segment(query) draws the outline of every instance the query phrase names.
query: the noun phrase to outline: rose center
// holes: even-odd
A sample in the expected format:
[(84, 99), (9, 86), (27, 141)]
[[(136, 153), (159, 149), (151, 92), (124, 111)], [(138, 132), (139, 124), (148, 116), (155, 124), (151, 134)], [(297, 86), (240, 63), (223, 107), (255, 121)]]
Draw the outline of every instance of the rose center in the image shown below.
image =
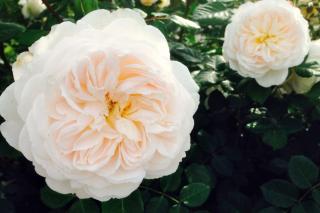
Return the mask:
[(271, 35), (271, 34), (266, 33), (256, 38), (255, 40), (257, 44), (268, 44), (268, 40), (269, 41), (273, 39), (277, 37), (275, 35)]
[(130, 100), (126, 101), (126, 103), (122, 104), (115, 98), (111, 97), (110, 93), (106, 93), (105, 98), (105, 103), (109, 113), (105, 114), (105, 120), (112, 126), (116, 119), (118, 119), (122, 117), (127, 117), (130, 113), (132, 110), (131, 111), (132, 104)]

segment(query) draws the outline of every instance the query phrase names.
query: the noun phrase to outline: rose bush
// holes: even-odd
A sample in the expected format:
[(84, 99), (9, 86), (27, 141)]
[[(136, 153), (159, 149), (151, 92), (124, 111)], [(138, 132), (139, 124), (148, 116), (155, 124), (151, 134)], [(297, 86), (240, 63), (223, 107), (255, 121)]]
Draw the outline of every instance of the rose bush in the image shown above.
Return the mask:
[[(0, 212), (11, 212), (130, 213), (178, 212), (189, 213), (243, 213), (320, 212), (319, 191), (320, 180), (319, 171), (320, 87), (319, 0), (252, 0), (193, 0), (150, 1), (138, 0), (52, 0), (30, 1), (27, 8), (18, 0), (1, 0), (0, 6)], [(39, 12), (25, 16), (26, 9)]]

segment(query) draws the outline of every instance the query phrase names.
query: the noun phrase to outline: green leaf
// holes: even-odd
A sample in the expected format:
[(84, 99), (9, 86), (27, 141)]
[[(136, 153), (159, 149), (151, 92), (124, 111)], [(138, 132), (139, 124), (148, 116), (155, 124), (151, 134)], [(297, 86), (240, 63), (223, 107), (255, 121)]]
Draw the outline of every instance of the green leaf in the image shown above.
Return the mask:
[(193, 15), (193, 19), (197, 21), (202, 25), (206, 26), (210, 25), (214, 26), (215, 25), (227, 25), (232, 14), (230, 10), (221, 3), (221, 2), (216, 1), (214, 2), (210, 2), (205, 4), (201, 4), (197, 6), (195, 10)]
[(214, 156), (214, 157), (211, 162), (213, 168), (214, 168), (216, 172), (224, 176), (232, 176), (233, 172), (233, 164), (227, 157), (223, 156)]
[(320, 207), (314, 202), (310, 200), (306, 201), (301, 204), (298, 204), (294, 206), (291, 210), (291, 213), (319, 213), (320, 211)]
[(181, 175), (183, 171), (181, 168), (177, 168), (179, 169), (174, 173), (170, 175), (163, 177), (160, 180), (160, 185), (163, 191), (168, 192), (166, 191), (172, 192), (176, 190), (180, 187), (181, 181)]
[(259, 211), (258, 213), (284, 213), (284, 212), (274, 207), (268, 207), (270, 208), (266, 208)]
[(135, 213), (142, 213), (144, 212), (144, 208), (142, 199), (141, 194), (139, 190), (136, 190), (127, 197), (123, 199), (112, 199), (106, 202), (103, 202), (102, 205), (102, 213), (131, 213), (133, 209)]
[(315, 100), (319, 98), (320, 96), (320, 82), (319, 82), (314, 85), (313, 86), (310, 91), (306, 94), (306, 96), (313, 100)]
[(189, 183), (203, 183), (210, 186), (210, 187), (214, 187), (215, 185), (216, 180), (212, 173), (211, 174), (209, 170), (206, 166), (197, 164), (193, 164), (189, 166), (185, 169), (185, 172)]
[(12, 203), (9, 201), (5, 199), (0, 199), (0, 212), (3, 213), (14, 213), (15, 211), (15, 209)]
[(319, 73), (319, 63), (316, 61), (307, 61), (298, 66), (295, 70), (296, 74), (300, 76), (301, 77), (308, 78), (313, 76), (314, 75)]
[(309, 78), (313, 76), (313, 70), (308, 68), (297, 68), (296, 70), (296, 74), (301, 77), (305, 78)]
[(202, 183), (193, 183), (183, 187), (180, 193), (180, 200), (186, 205), (190, 207), (194, 207), (201, 206), (207, 199), (210, 193), (210, 188), (209, 186)]
[(90, 199), (82, 199), (73, 203), (73, 204), (70, 208), (68, 212), (71, 213), (99, 213), (100, 211), (100, 210), (97, 204), (94, 200)]
[(64, 206), (68, 203), (73, 199), (73, 196), (70, 194), (61, 194), (51, 190), (47, 185), (40, 190), (40, 197), (43, 203), (47, 206), (51, 208), (60, 208)]
[(303, 156), (294, 156), (290, 159), (289, 164), (289, 169), (288, 169), (290, 180), (291, 178), (292, 182), (300, 188), (305, 189), (311, 187), (317, 181), (319, 174), (319, 170), (317, 166), (309, 159)]
[(298, 132), (304, 129), (304, 126), (301, 119), (293, 118), (292, 118), (288, 117), (290, 118), (285, 118), (280, 120), (279, 122), (279, 126), (287, 132), (287, 134), (290, 134)]
[(224, 144), (226, 139), (224, 133), (221, 131), (216, 131), (211, 134), (210, 134), (203, 130), (200, 130), (197, 135), (197, 137), (198, 143), (203, 150), (204, 151), (210, 153), (212, 153), (213, 152)]
[(177, 15), (173, 15), (170, 17), (171, 21), (172, 21), (182, 27), (188, 28), (199, 29), (200, 29), (200, 25), (198, 23), (187, 19), (179, 16)]
[(173, 56), (185, 62), (194, 63), (200, 63), (202, 60), (201, 53), (198, 51), (194, 49), (188, 47), (181, 43), (175, 42), (171, 42), (170, 45), (170, 49)]
[(76, 13), (84, 15), (90, 12), (99, 8), (98, 0), (74, 0), (74, 6)]
[(24, 32), (26, 30), (24, 26), (15, 23), (1, 22), (0, 20), (0, 42), (3, 42), (8, 40), (12, 38), (20, 33)]
[(0, 157), (6, 157), (14, 159), (20, 157), (22, 155), (19, 151), (15, 149), (11, 146), (4, 140), (5, 141), (0, 141)]
[(153, 197), (148, 203), (146, 207), (146, 213), (159, 213), (168, 212), (169, 204), (166, 198), (162, 196), (160, 197)]
[(189, 213), (190, 211), (185, 207), (181, 205), (177, 204), (173, 205), (169, 210), (169, 213)]
[(319, 205), (320, 205), (320, 191), (317, 189), (316, 189), (312, 191), (312, 197), (315, 202)]
[(252, 208), (250, 200), (248, 197), (240, 192), (232, 190), (233, 191), (229, 191), (227, 188), (221, 195), (219, 195), (218, 201), (219, 205), (217, 211), (220, 212), (235, 212), (239, 213), (244, 212), (250, 212)]
[(305, 210), (301, 204), (299, 204), (295, 205), (291, 210), (291, 213), (308, 213), (306, 212), (305, 211)]
[(266, 201), (275, 206), (280, 207), (287, 208), (292, 206), (298, 199), (299, 194), (299, 190), (292, 184), (286, 181), (278, 179), (276, 179), (268, 182), (262, 185), (261, 188), (264, 197)]
[(203, 86), (207, 84), (209, 85), (211, 84), (215, 84), (217, 80), (217, 77), (215, 72), (213, 71), (199, 71), (201, 70), (192, 72), (193, 79), (195, 80), (198, 85)]
[(270, 119), (265, 119), (263, 118), (256, 121), (251, 122), (246, 124), (246, 129), (247, 129), (252, 132), (256, 134), (261, 134), (266, 132), (267, 131), (272, 130), (270, 129), (274, 128), (274, 125)]
[(254, 101), (259, 103), (262, 104), (265, 102), (270, 95), (272, 91), (271, 88), (266, 88), (259, 85), (254, 81), (250, 81), (247, 86), (246, 88), (246, 92), (250, 98)]
[(263, 134), (263, 142), (270, 146), (275, 150), (280, 149), (286, 146), (287, 144), (287, 136), (286, 132), (282, 129), (271, 129), (267, 131)]
[(29, 46), (32, 45), (32, 44), (43, 36), (47, 35), (48, 32), (43, 30), (42, 30), (29, 29), (15, 37), (14, 39), (21, 45)]
[(302, 203), (302, 204), (304, 208), (307, 213), (318, 213), (320, 212), (320, 208), (319, 205), (316, 205), (318, 204), (313, 201), (309, 200)]

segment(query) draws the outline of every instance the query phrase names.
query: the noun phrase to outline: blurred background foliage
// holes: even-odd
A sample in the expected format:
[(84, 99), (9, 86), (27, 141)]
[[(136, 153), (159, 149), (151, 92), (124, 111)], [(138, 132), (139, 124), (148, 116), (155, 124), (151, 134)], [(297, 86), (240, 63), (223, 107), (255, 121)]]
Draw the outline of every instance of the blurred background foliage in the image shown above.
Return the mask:
[[(0, 93), (13, 81), (11, 66), (19, 53), (25, 51), (35, 41), (49, 32), (52, 26), (66, 20), (74, 22), (89, 12), (101, 8), (112, 10), (119, 8), (134, 8), (144, 16), (147, 23), (156, 27), (162, 31), (169, 42), (172, 59), (178, 60), (187, 65), (196, 81), (200, 86), (201, 103), (195, 117), (195, 127), (192, 133), (192, 145), (190, 150), (177, 171), (172, 175), (154, 180), (145, 180), (139, 188), (127, 198), (120, 200), (112, 200), (101, 203), (91, 199), (79, 200), (75, 196), (58, 194), (47, 187), (43, 178), (36, 174), (32, 165), (17, 151), (9, 147), (4, 138), (0, 137), (0, 213), (25, 212), (118, 213), (163, 212), (178, 213), (206, 213), (210, 212), (225, 213), (320, 213), (320, 180), (319, 176), (320, 154), (320, 98), (320, 83), (315, 84), (307, 94), (283, 94), (280, 87), (262, 88), (254, 80), (242, 78), (229, 69), (221, 55), (225, 27), (229, 22), (235, 8), (242, 4), (245, 0), (171, 0), (169, 7), (160, 8), (161, 1), (146, 7), (140, 1), (130, 0), (43, 0), (47, 7), (39, 16), (29, 19), (24, 18), (17, 0), (0, 0)], [(320, 4), (318, 0), (295, 0), (293, 3), (300, 7), (301, 11), (310, 24), (312, 39), (320, 39)], [(302, 67), (298, 74), (311, 76), (316, 74), (312, 67)]]

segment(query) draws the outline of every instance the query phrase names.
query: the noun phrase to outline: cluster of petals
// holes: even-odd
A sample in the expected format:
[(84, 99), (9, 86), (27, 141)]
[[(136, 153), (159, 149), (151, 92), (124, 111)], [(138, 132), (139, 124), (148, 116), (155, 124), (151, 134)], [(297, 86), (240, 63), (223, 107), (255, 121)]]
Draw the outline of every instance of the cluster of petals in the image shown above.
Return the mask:
[(1, 132), (10, 145), (21, 151), (26, 158), (32, 162), (37, 173), (44, 177), (49, 187), (61, 193), (74, 193), (80, 198), (90, 197), (103, 201), (113, 198), (122, 198), (127, 196), (138, 187), (144, 178), (158, 178), (174, 172), (190, 146), (190, 133), (193, 127), (193, 116), (199, 104), (198, 87), (192, 79), (186, 66), (170, 59), (168, 44), (162, 33), (157, 29), (146, 24), (144, 20), (138, 13), (128, 9), (120, 9), (111, 13), (105, 10), (97, 10), (88, 14), (76, 23), (64, 22), (53, 27), (49, 34), (35, 42), (27, 52), (21, 54), (13, 66), (15, 81), (3, 93), (0, 98), (0, 113), (6, 121), (1, 125)]

